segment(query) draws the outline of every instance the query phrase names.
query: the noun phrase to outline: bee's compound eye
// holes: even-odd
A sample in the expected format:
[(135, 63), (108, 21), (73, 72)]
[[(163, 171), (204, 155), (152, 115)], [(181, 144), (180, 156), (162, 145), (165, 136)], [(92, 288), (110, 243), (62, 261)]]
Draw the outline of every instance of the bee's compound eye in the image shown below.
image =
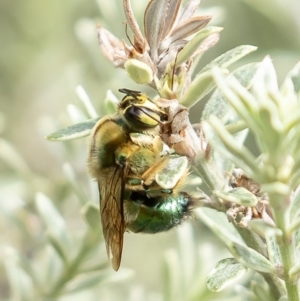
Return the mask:
[(134, 125), (134, 126), (144, 128), (152, 128), (158, 125), (160, 118), (159, 114), (150, 109), (146, 108), (147, 107), (131, 105), (125, 110), (124, 115), (127, 121)]

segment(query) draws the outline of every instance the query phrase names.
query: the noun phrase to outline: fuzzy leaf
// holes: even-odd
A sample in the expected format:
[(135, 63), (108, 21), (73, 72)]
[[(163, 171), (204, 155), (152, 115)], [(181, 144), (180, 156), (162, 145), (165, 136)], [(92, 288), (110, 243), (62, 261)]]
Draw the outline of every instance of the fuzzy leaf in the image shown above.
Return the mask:
[(183, 156), (172, 158), (171, 156), (170, 158), (167, 165), (159, 172), (155, 175), (155, 179), (157, 184), (164, 189), (173, 189), (180, 179), (186, 172), (188, 165), (188, 161), (187, 157)]
[(282, 235), (282, 231), (274, 226), (274, 225), (267, 222), (261, 219), (254, 219), (249, 222), (250, 229), (258, 234), (263, 237), (265, 237), (269, 235)]
[(233, 258), (227, 258), (218, 262), (216, 266), (210, 273), (208, 276), (207, 282), (207, 286), (210, 291), (214, 292), (218, 292), (224, 289), (237, 280), (243, 276), (247, 270), (243, 265), (238, 262)]
[(297, 264), (291, 268), (289, 272), (289, 276), (292, 282), (293, 281), (298, 281), (300, 277), (300, 265), (299, 263)]
[(114, 114), (116, 112), (118, 105), (120, 102), (118, 98), (113, 94), (111, 90), (108, 90), (106, 93), (106, 97), (104, 101), (105, 105), (105, 112), (108, 114)]
[[(231, 108), (228, 103), (226, 99), (218, 88), (209, 100), (206, 105), (203, 112), (202, 116), (204, 120), (208, 120), (211, 114), (215, 115), (221, 119), (231, 111), (232, 119), (231, 117), (231, 122), (238, 119), (237, 115)], [(247, 89), (251, 87), (253, 78), (256, 72), (259, 65), (258, 63), (252, 63), (243, 66), (237, 69), (230, 74), (229, 78), (233, 76)]]
[(257, 299), (258, 300), (262, 300), (275, 301), (273, 297), (270, 294), (270, 290), (268, 286), (267, 286), (265, 282), (255, 280), (251, 282), (251, 289), (252, 291), (255, 295)]
[(274, 235), (267, 235), (266, 237), (266, 241), (268, 253), (268, 257), (271, 262), (277, 269), (282, 266), (282, 261), (280, 252), (279, 247), (277, 243), (276, 236)]
[(257, 49), (257, 47), (249, 45), (242, 45), (230, 50), (213, 60), (200, 71), (200, 73), (206, 72), (206, 71), (210, 69), (214, 66), (218, 66), (221, 68), (225, 68), (229, 67), (229, 66), (242, 58)]
[(167, 301), (175, 300), (180, 294), (180, 292), (181, 284), (183, 280), (181, 276), (181, 261), (179, 257), (179, 254), (173, 249), (171, 249), (166, 252), (165, 253), (165, 257), (163, 271), (163, 279), (167, 279), (166, 280), (164, 287), (164, 297), (163, 299)]
[(288, 74), (286, 78), (287, 79), (291, 79), (291, 80), (293, 83), (294, 87), (294, 91), (297, 93), (299, 93), (300, 89), (300, 62), (298, 62)]
[(100, 230), (100, 215), (99, 206), (94, 203), (90, 202), (87, 202), (81, 209), (81, 214), (84, 220), (89, 227), (94, 230), (96, 229)]
[(210, 26), (211, 27), (206, 27), (199, 31), (184, 47), (178, 54), (177, 58), (176, 65), (179, 66), (189, 59), (200, 46), (202, 42), (204, 42), (207, 37), (213, 34), (218, 33), (224, 29), (220, 27)]
[(61, 255), (64, 261), (66, 257), (66, 250), (70, 240), (68, 234), (64, 219), (63, 218), (53, 204), (53, 203), (48, 197), (41, 193), (36, 194), (36, 205), (38, 212), (48, 228), (50, 241), (55, 249), (56, 249), (59, 255)]
[(291, 221), (295, 221), (294, 220), (298, 215), (299, 217), (300, 211), (300, 186), (298, 186), (296, 190), (292, 196), (292, 198), (289, 211), (290, 215), (290, 217)]
[(76, 87), (76, 92), (79, 98), (83, 104), (87, 112), (89, 117), (92, 118), (97, 118), (98, 115), (87, 93), (81, 85), (80, 85)]
[(257, 71), (253, 84), (253, 93), (256, 97), (262, 99), (260, 100), (266, 99), (267, 93), (271, 91), (275, 92), (278, 91), (278, 85), (276, 71), (270, 57), (267, 56), (261, 63)]
[(243, 241), (239, 234), (231, 223), (228, 222), (228, 220), (223, 213), (215, 212), (217, 211), (207, 208), (199, 208), (195, 210), (195, 211), (198, 217), (226, 244), (229, 243), (238, 243), (242, 244), (244, 242)]
[(234, 136), (229, 133), (219, 119), (215, 116), (211, 116), (208, 124), (207, 122), (203, 122), (203, 128), (205, 135), (210, 143), (219, 153), (232, 162), (244, 170), (249, 176), (253, 178), (255, 174), (260, 176), (260, 170), (258, 166), (252, 153), (243, 145), (243, 141), (237, 140)]
[(45, 234), (47, 234), (47, 237), (50, 243), (57, 253), (60, 258), (65, 264), (68, 263), (68, 258), (65, 246), (62, 241), (62, 240), (58, 238), (57, 234), (56, 234), (51, 231), (49, 231)]
[(8, 279), (10, 289), (11, 293), (11, 300), (26, 301), (30, 301), (34, 299), (34, 291), (33, 282), (30, 276), (23, 270), (19, 264), (19, 257), (14, 250), (10, 249), (8, 255), (3, 262), (5, 267)]
[(236, 259), (247, 267), (255, 270), (261, 272), (268, 273), (272, 273), (276, 272), (274, 267), (269, 260), (268, 260), (263, 256), (256, 251), (252, 249), (242, 245), (235, 243), (228, 243), (227, 245), (229, 249)]
[(135, 82), (139, 84), (146, 84), (150, 83), (153, 79), (153, 74), (152, 70), (147, 64), (135, 59), (129, 59), (131, 60), (127, 60), (124, 66), (130, 78)]
[(66, 291), (69, 294), (82, 291), (90, 288), (96, 285), (100, 286), (106, 283), (114, 283), (126, 280), (132, 278), (133, 278), (134, 274), (132, 270), (122, 268), (117, 274), (112, 272), (111, 270), (99, 271), (83, 274), (78, 277), (67, 286)]
[(56, 141), (70, 140), (87, 136), (90, 134), (97, 121), (101, 118), (99, 117), (92, 119), (72, 125), (63, 129), (61, 129), (48, 135), (45, 137), (47, 140)]
[(192, 81), (183, 97), (180, 99), (180, 103), (185, 106), (189, 108), (193, 106), (212, 90), (215, 86), (215, 84), (214, 80), (210, 71), (200, 74)]
[(244, 206), (249, 207), (254, 207), (257, 203), (257, 199), (255, 195), (253, 194), (248, 190), (243, 187), (238, 187), (227, 192), (225, 191), (214, 191), (214, 194), (224, 200)]

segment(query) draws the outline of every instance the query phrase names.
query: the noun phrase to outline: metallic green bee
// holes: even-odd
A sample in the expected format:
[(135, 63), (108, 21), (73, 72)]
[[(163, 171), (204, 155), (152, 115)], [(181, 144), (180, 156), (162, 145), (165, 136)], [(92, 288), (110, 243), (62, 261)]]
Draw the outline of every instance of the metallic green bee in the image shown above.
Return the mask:
[(128, 230), (133, 232), (154, 233), (168, 230), (173, 227), (178, 225), (189, 217), (193, 208), (197, 206), (197, 200), (186, 193), (179, 190), (185, 180), (188, 173), (188, 162), (187, 157), (167, 154), (162, 154), (163, 148), (163, 143), (160, 137), (160, 125), (166, 120), (167, 116), (165, 112), (157, 107), (146, 95), (136, 91), (121, 89), (120, 91), (126, 94), (120, 104), (116, 115), (105, 117), (98, 121), (92, 132), (88, 163), (89, 171), (92, 177), (96, 179), (98, 183), (100, 198), (100, 211), (102, 227), (108, 255), (115, 270), (119, 269), (122, 253), (124, 232)]

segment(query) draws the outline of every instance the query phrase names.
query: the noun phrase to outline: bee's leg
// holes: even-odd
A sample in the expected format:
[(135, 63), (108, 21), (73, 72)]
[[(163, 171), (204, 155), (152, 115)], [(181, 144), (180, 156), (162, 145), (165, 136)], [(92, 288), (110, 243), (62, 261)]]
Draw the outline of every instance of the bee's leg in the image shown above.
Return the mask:
[(115, 152), (115, 158), (116, 164), (121, 165), (119, 166), (124, 166), (129, 163), (128, 162), (129, 158), (136, 152), (138, 151), (140, 147), (137, 145), (131, 143), (127, 143), (122, 146), (118, 148)]
[(164, 156), (157, 162), (143, 173), (142, 178), (144, 187), (145, 186), (151, 186), (153, 183), (155, 179), (156, 174), (158, 173), (168, 164), (169, 160), (169, 156)]

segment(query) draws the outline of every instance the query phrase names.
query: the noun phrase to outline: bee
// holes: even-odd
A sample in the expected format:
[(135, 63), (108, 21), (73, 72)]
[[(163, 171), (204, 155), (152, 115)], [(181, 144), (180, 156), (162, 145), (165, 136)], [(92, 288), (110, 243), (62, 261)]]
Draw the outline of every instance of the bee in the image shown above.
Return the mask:
[(179, 191), (188, 173), (188, 161), (186, 157), (168, 153), (162, 154), (163, 144), (160, 134), (160, 126), (167, 118), (166, 112), (157, 107), (155, 103), (143, 93), (126, 89), (120, 89), (125, 95), (121, 102), (115, 115), (105, 117), (98, 121), (92, 131), (88, 160), (88, 167), (90, 175), (98, 181), (100, 200), (100, 212), (103, 235), (105, 240), (107, 253), (113, 268), (117, 271), (120, 265), (123, 246), (123, 237), (125, 231), (148, 233), (155, 233), (168, 230), (186, 220), (191, 214), (192, 209), (196, 206), (197, 200), (185, 192)]

